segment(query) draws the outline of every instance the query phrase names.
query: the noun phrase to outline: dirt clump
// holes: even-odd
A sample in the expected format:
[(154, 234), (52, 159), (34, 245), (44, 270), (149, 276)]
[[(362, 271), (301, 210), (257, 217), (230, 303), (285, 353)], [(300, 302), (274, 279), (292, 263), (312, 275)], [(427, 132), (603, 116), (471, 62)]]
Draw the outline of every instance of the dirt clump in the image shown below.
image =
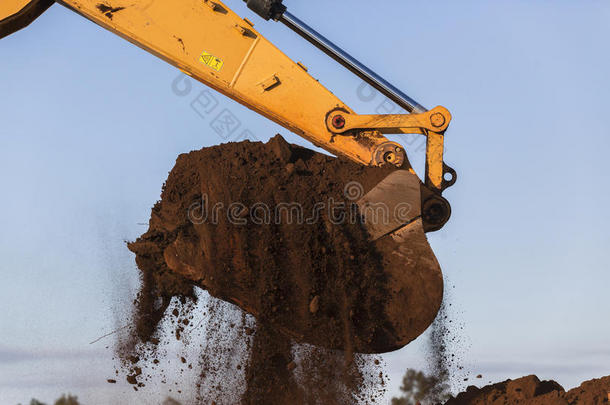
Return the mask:
[[(161, 200), (153, 208), (148, 231), (128, 247), (134, 252), (145, 283), (153, 283), (158, 291), (151, 299), (140, 298), (140, 306), (148, 306), (153, 319), (157, 319), (167, 306), (167, 299), (177, 293), (187, 296), (192, 293), (190, 283), (208, 291), (210, 295), (234, 304), (298, 342), (355, 352), (386, 352), (400, 348), (421, 334), (433, 321), (442, 301), (443, 281), (438, 265), (422, 231), (413, 235), (414, 242), (405, 247), (388, 236), (371, 243), (355, 202), (396, 169), (368, 167), (289, 144), (279, 135), (266, 144), (246, 142), (225, 144), (181, 155), (165, 183)], [(140, 332), (143, 337), (151, 332), (141, 325)]]

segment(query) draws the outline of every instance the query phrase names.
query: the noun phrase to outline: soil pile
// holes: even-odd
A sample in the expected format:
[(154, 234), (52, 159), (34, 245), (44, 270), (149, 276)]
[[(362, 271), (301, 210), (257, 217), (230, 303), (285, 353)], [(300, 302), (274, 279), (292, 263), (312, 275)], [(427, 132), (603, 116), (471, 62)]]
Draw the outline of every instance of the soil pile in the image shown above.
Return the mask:
[(606, 404), (610, 402), (610, 376), (586, 382), (579, 387), (566, 392), (561, 385), (554, 381), (540, 381), (537, 376), (532, 375), (515, 380), (510, 380), (480, 388), (472, 386), (455, 398), (449, 400), (445, 405), (488, 405), (511, 404), (534, 405), (593, 405)]
[[(208, 317), (205, 341), (201, 346), (201, 380), (197, 390), (200, 403), (347, 404), (374, 402), (385, 394), (385, 378), (378, 358), (355, 353), (398, 348), (420, 335), (435, 318), (443, 295), (442, 274), (422, 232), (415, 235), (416, 247), (406, 251), (390, 238), (371, 243), (355, 203), (393, 170), (389, 168), (370, 168), (291, 145), (278, 135), (266, 144), (246, 142), (226, 144), (181, 155), (164, 186), (161, 200), (153, 208), (148, 231), (129, 246), (141, 271), (142, 287), (135, 304), (135, 327), (132, 338), (121, 345), (119, 353), (129, 371), (128, 380), (137, 388), (145, 385), (147, 372), (142, 370), (142, 362), (158, 364), (156, 348), (164, 325), (169, 324), (176, 340), (184, 339), (199, 315), (191, 313), (198, 304), (197, 286), (221, 301), (210, 298), (205, 310)], [(257, 318), (249, 322), (245, 314), (224, 302), (233, 303)], [(243, 387), (235, 380), (243, 374)]]

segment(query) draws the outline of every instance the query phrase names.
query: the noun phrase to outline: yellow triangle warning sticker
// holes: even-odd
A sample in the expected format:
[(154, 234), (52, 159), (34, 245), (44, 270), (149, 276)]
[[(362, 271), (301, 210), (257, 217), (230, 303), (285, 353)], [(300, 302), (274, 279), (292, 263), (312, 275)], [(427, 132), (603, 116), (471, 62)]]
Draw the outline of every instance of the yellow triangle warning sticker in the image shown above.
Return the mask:
[(215, 56), (204, 51), (203, 51), (199, 58), (200, 62), (217, 71), (221, 70), (224, 64), (223, 60)]

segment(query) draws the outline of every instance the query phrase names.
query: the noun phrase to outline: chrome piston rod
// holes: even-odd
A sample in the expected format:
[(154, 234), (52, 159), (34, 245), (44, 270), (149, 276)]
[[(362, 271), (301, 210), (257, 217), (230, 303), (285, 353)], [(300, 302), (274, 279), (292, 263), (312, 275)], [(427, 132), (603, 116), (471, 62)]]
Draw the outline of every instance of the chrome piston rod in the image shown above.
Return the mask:
[(427, 111), (427, 109), (411, 98), (337, 46), (305, 23), (287, 11), (284, 11), (279, 20), (291, 29), (349, 70), (384, 95), (401, 107), (411, 113), (422, 113)]

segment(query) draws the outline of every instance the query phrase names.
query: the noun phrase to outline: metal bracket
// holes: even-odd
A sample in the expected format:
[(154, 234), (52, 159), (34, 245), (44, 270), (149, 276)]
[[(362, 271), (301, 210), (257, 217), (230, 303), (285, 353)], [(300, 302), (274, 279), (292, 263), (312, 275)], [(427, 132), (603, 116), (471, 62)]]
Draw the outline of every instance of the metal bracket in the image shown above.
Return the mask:
[(344, 114), (338, 110), (331, 112), (326, 118), (329, 131), (339, 134), (355, 129), (375, 129), (385, 134), (416, 133), (425, 134), (424, 131), (432, 131), (438, 133), (444, 133), (448, 127), (452, 118), (450, 112), (441, 105), (429, 111), (418, 114), (365, 115), (349, 114)]
[(262, 89), (262, 93), (272, 90), (275, 87), (282, 83), (281, 82), (279, 78), (275, 73), (274, 75), (259, 83), (259, 85)]
[[(351, 114), (341, 109), (336, 109), (329, 112), (326, 118), (326, 125), (329, 131), (336, 135), (355, 135), (364, 132), (377, 131), (381, 134), (419, 134), (427, 136), (425, 185), (439, 195), (447, 188), (455, 183), (457, 176), (454, 170), (445, 164), (443, 160), (444, 150), (444, 134), (452, 119), (450, 112), (445, 108), (440, 106), (429, 111), (418, 114), (364, 115)], [(399, 167), (405, 162), (406, 156), (401, 159), (400, 154), (395, 156), (390, 150), (383, 149), (384, 144), (373, 153), (373, 164), (380, 165), (391, 163)], [(388, 148), (399, 147), (404, 155), (404, 149), (397, 143), (388, 143)], [(446, 179), (447, 174), (450, 178)]]

